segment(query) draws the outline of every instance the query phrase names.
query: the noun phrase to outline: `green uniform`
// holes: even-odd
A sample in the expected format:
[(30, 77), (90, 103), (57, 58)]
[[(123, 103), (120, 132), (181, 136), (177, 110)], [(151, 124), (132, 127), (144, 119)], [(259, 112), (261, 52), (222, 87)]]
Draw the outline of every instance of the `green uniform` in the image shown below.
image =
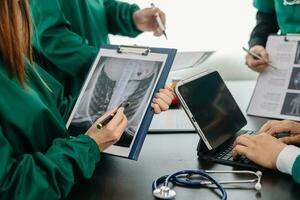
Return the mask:
[(300, 154), (296, 159), (293, 165), (292, 170), (292, 176), (294, 180), (298, 183), (300, 183)]
[(58, 199), (66, 197), (75, 182), (81, 179), (91, 177), (96, 165), (100, 158), (99, 149), (97, 145), (89, 136), (83, 135), (76, 137), (70, 137), (65, 127), (66, 118), (74, 104), (75, 98), (63, 98), (63, 89), (60, 83), (47, 73), (37, 66), (39, 73), (53, 91), (52, 93), (45, 87), (28, 63), (27, 76), (27, 89), (22, 88), (16, 80), (10, 79), (5, 69), (5, 66), (0, 57), (0, 89), (1, 93), (0, 100), (0, 153), (1, 157), (0, 172), (0, 199), (19, 199), (26, 200), (41, 199), (45, 200), (50, 199)]
[(71, 94), (77, 94), (85, 78), (88, 71), (94, 60), (101, 44), (109, 43), (108, 33), (123, 35), (134, 37), (141, 33), (136, 28), (133, 22), (132, 16), (135, 11), (139, 9), (137, 5), (132, 5), (114, 0), (30, 0), (31, 7), (35, 25), (34, 46), (42, 60), (47, 62), (41, 62), (43, 67), (65, 86), (66, 93)]
[(300, 33), (300, 5), (289, 5), (287, 6), (283, 5), (283, 0), (254, 0), (254, 5), (258, 10), (259, 11), (267, 13), (276, 13), (277, 20), (282, 34), (293, 33)]

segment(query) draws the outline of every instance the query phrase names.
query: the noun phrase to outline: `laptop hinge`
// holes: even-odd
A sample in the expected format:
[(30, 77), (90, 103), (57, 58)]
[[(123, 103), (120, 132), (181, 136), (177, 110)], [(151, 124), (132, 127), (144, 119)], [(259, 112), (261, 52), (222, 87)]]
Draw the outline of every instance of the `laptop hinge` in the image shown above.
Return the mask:
[(202, 140), (201, 138), (198, 143), (197, 149), (197, 153), (198, 157), (202, 157), (203, 156), (208, 152), (209, 152), (209, 150), (206, 146), (206, 145)]

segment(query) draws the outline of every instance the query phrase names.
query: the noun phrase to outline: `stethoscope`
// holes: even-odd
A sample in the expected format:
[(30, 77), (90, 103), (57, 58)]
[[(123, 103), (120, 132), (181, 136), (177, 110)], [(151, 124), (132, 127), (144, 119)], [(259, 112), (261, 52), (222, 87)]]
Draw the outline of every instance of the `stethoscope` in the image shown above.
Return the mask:
[[(225, 171), (203, 170), (183, 170), (171, 174), (162, 176), (153, 181), (152, 185), (152, 189), (154, 197), (161, 199), (174, 199), (177, 193), (168, 186), (170, 182), (178, 186), (193, 188), (209, 187), (218, 189), (222, 195), (222, 200), (227, 200), (227, 194), (224, 187), (221, 185), (255, 183), (253, 187), (247, 189), (254, 189), (260, 192), (262, 185), (261, 187), (261, 182), (262, 172), (260, 171), (255, 172), (251, 171), (240, 171), (236, 170), (230, 171)], [(215, 180), (212, 176), (208, 174), (218, 174), (229, 174), (227, 173), (236, 174), (248, 174), (256, 176), (256, 177), (252, 179), (242, 180), (220, 181)], [(235, 186), (230, 188), (242, 188), (239, 186)], [(163, 185), (159, 187), (162, 183)], [(194, 179), (197, 178), (197, 180)]]
[(283, 0), (283, 5), (287, 6), (300, 4), (300, 0)]

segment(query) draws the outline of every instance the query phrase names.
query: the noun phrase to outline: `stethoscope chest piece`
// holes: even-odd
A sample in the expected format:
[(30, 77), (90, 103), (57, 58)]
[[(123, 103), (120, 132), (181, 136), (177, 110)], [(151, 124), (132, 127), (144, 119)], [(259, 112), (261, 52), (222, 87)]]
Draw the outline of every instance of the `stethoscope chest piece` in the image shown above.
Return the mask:
[(170, 189), (169, 187), (165, 186), (161, 186), (161, 187), (156, 189), (153, 191), (153, 195), (157, 198), (162, 199), (174, 199), (176, 195), (176, 192), (175, 191)]

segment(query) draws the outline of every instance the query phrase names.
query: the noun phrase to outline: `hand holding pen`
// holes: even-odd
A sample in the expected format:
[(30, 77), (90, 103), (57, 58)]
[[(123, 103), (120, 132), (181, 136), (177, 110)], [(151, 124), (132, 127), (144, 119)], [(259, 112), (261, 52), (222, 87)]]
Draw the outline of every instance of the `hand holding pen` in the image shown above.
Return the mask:
[(166, 22), (166, 18), (165, 13), (158, 8), (153, 5), (155, 4), (151, 4), (151, 8), (147, 8), (136, 11), (133, 15), (133, 20), (135, 24), (137, 29), (141, 31), (153, 31), (155, 36), (159, 36), (163, 34), (166, 38), (167, 39), (165, 24)]
[[(128, 125), (128, 121), (124, 113), (124, 107), (118, 107), (112, 111), (107, 113), (98, 119), (89, 129), (86, 134), (87, 135), (92, 138), (99, 147), (100, 151), (103, 151), (109, 147), (117, 142), (121, 137), (125, 130)], [(97, 128), (98, 124), (102, 124), (101, 129)]]
[[(161, 18), (158, 11), (157, 13), (156, 11), (155, 16), (155, 18), (157, 23), (159, 27), (159, 30), (162, 32), (166, 39), (168, 39), (167, 36), (166, 31), (165, 22), (163, 23)], [(156, 9), (155, 5), (153, 4), (155, 3), (152, 3), (150, 4), (153, 9)]]
[(119, 105), (116, 109), (116, 110), (111, 113), (106, 117), (102, 120), (99, 120), (101, 121), (97, 123), (96, 127), (99, 129), (101, 129), (109, 123), (114, 117), (117, 113), (117, 110), (118, 112), (119, 108), (123, 108), (125, 109), (131, 104), (127, 103), (123, 103)]
[(259, 45), (254, 45), (249, 51), (247, 48), (243, 47), (243, 49), (246, 53), (247, 51), (246, 60), (246, 64), (253, 70), (258, 72), (262, 72), (269, 66), (274, 69), (278, 69), (277, 67), (273, 65), (269, 59), (269, 56), (266, 50), (263, 46)]

